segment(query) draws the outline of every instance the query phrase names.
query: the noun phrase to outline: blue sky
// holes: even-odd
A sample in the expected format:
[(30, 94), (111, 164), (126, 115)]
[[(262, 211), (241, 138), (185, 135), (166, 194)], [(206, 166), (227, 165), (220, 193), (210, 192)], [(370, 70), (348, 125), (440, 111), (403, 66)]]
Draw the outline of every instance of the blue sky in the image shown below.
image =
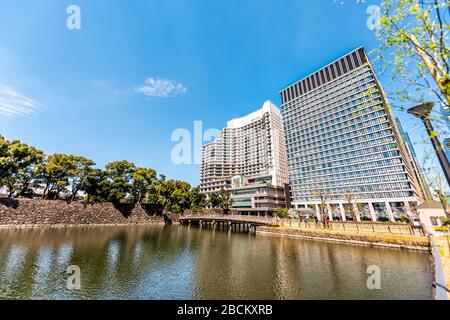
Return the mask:
[[(370, 50), (378, 45), (373, 32), (366, 27), (368, 5), (380, 2), (367, 0), (360, 5), (354, 0), (333, 4), (333, 0), (188, 0), (142, 1), (108, 0), (74, 0), (68, 1), (31, 0), (25, 1), (1, 1), (0, 6), (0, 95), (8, 95), (8, 103), (22, 111), (13, 117), (0, 112), (0, 133), (10, 139), (20, 139), (49, 153), (60, 152), (87, 156), (102, 166), (110, 161), (126, 159), (140, 166), (152, 167), (171, 178), (183, 179), (193, 184), (199, 183), (199, 165), (174, 165), (171, 160), (171, 151), (176, 143), (170, 140), (174, 129), (183, 128), (193, 131), (194, 121), (203, 121), (203, 128), (223, 128), (229, 119), (247, 114), (259, 108), (267, 98), (280, 105), (279, 90), (361, 45)], [(81, 30), (70, 30), (66, 27), (67, 7), (73, 3), (81, 8)], [(407, 130), (416, 121), (402, 115)]]

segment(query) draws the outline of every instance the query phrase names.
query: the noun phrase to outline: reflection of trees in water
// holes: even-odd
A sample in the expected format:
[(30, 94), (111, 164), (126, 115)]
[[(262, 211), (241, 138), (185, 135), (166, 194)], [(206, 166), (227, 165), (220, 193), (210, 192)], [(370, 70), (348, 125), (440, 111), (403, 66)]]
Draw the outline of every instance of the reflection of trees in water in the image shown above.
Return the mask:
[[(173, 261), (172, 257), (180, 253), (184, 245), (182, 237), (179, 233), (161, 226), (138, 226), (134, 227), (96, 227), (57, 229), (0, 229), (0, 274), (10, 273), (9, 283), (15, 295), (20, 294), (21, 297), (31, 297), (35, 296), (34, 288), (44, 280), (48, 290), (58, 291), (59, 297), (83, 297), (88, 296), (94, 298), (109, 296), (111, 288), (123, 288), (132, 291), (143, 277), (148, 277), (142, 272), (151, 272), (156, 269), (163, 269)], [(82, 290), (70, 292), (65, 289), (66, 280), (68, 276), (65, 271), (69, 265), (79, 265), (82, 272)], [(22, 264), (17, 270), (6, 270), (8, 256), (13, 248), (19, 246), (26, 252)], [(50, 250), (49, 261), (44, 261), (50, 268), (45, 274), (47, 279), (38, 279), (39, 263), (39, 253), (46, 247)], [(70, 252), (68, 257), (61, 258), (61, 248), (69, 248)], [(4, 283), (0, 288), (7, 290)], [(43, 291), (42, 294), (51, 294), (51, 292)]]
[[(195, 227), (161, 226), (111, 227), (52, 229), (0, 230), (0, 297), (31, 298), (147, 298), (272, 299), (375, 298), (396, 296), (402, 290), (412, 297), (417, 297), (417, 288), (431, 282), (431, 275), (426, 255), (410, 252), (370, 248), (285, 238), (247, 235), (202, 229)], [(373, 264), (382, 266), (383, 281), (391, 281), (382, 292), (369, 292), (365, 286), (367, 278), (366, 271), (368, 266)], [(79, 265), (82, 272), (82, 290), (70, 292), (66, 288), (66, 270), (69, 265)]]

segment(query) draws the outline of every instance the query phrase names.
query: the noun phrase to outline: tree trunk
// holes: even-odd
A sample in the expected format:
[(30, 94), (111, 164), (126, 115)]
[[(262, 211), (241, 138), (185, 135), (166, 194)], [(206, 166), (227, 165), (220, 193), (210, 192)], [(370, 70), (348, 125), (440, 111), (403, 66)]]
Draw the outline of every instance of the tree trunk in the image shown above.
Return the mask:
[(61, 191), (59, 188), (58, 188), (54, 197), (54, 200), (58, 200), (59, 199), (59, 195)]
[(75, 201), (75, 199), (78, 193), (79, 189), (77, 188), (74, 189), (76, 190), (72, 191), (71, 202)]
[(49, 188), (49, 184), (47, 183), (43, 192), (42, 199), (47, 199), (48, 195)]

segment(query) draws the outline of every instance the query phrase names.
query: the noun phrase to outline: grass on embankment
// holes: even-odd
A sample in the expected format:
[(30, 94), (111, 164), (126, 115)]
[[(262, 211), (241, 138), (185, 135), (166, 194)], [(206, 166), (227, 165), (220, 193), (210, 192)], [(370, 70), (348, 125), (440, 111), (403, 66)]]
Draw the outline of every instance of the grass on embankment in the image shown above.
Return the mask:
[(280, 234), (299, 237), (324, 239), (332, 241), (334, 240), (352, 242), (363, 242), (370, 245), (388, 245), (406, 247), (412, 247), (428, 249), (429, 245), (429, 241), (427, 237), (397, 234), (374, 232), (349, 231), (326, 229), (311, 229), (287, 227), (262, 227), (258, 228), (258, 231)]

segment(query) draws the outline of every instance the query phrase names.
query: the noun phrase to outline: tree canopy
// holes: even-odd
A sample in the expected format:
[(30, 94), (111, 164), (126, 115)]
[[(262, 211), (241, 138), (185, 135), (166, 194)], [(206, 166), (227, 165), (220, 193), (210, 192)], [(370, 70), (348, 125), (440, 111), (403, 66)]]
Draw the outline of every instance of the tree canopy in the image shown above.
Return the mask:
[(210, 206), (214, 208), (218, 208), (223, 209), (226, 213), (230, 208), (233, 204), (233, 199), (232, 199), (230, 191), (225, 189), (224, 190), (223, 186), (219, 192), (215, 192), (211, 194), (208, 200)]
[(449, 0), (432, 0), (428, 1), (416, 0), (384, 0), (382, 4), (382, 16), (380, 20), (380, 26), (376, 34), (380, 42), (380, 48), (376, 51), (381, 72), (393, 80), (389, 94), (390, 100), (397, 104), (398, 108), (403, 109), (402, 103), (415, 104), (422, 103), (433, 97), (445, 107), (450, 107), (450, 82), (449, 73), (450, 69), (449, 52), (450, 46), (448, 34), (449, 30), (450, 11)]
[(61, 154), (46, 155), (42, 152), (19, 141), (9, 141), (0, 135), (0, 186), (6, 189), (9, 197), (41, 197), (48, 200), (61, 199), (73, 201), (83, 198), (87, 203), (102, 202), (113, 202), (146, 203), (161, 204), (166, 211), (181, 213), (186, 209), (199, 210), (206, 206), (206, 196), (200, 192), (198, 187), (192, 188), (190, 184), (177, 180), (167, 180), (164, 174), (158, 175), (153, 168), (138, 167), (134, 164), (125, 160), (108, 163), (104, 169), (96, 168), (93, 160), (80, 156)]

